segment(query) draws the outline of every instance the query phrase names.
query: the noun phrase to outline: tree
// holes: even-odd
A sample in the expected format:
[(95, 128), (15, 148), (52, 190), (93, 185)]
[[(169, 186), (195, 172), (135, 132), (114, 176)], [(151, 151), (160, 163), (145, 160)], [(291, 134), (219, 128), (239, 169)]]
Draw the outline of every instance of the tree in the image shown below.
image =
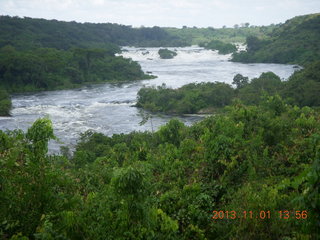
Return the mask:
[(0, 116), (8, 116), (10, 115), (11, 103), (11, 99), (9, 95), (5, 89), (0, 88)]
[(170, 143), (176, 146), (179, 146), (183, 138), (183, 134), (185, 127), (185, 126), (183, 123), (176, 119), (171, 119), (166, 125), (161, 127), (158, 133), (160, 138), (162, 142)]
[(69, 204), (71, 199), (66, 192), (70, 190), (67, 176), (59, 169), (54, 166), (51, 161), (56, 162), (58, 158), (54, 159), (46, 155), (47, 151), (48, 141), (54, 138), (51, 121), (47, 119), (39, 119), (28, 129), (27, 134), (17, 130), (5, 133), (0, 130), (0, 146), (3, 144), (3, 148), (0, 147), (0, 209), (0, 238), (13, 235), (21, 232), (25, 236), (32, 237), (36, 230), (40, 225), (43, 217), (52, 213), (59, 213), (66, 209)]
[(248, 77), (244, 77), (243, 75), (239, 74), (238, 74), (234, 76), (232, 84), (236, 85), (236, 88), (239, 89), (243, 87), (249, 83), (249, 81)]

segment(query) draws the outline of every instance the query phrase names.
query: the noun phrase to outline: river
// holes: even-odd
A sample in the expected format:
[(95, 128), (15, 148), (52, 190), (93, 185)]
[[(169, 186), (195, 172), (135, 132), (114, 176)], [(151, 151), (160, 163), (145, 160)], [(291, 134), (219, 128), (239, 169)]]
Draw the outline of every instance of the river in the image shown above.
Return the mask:
[[(164, 84), (170, 87), (177, 88), (183, 85), (194, 82), (212, 82), (217, 81), (231, 83), (234, 76), (239, 73), (250, 78), (257, 77), (263, 72), (272, 71), (285, 80), (295, 71), (293, 65), (275, 64), (249, 64), (235, 63), (228, 61), (231, 55), (220, 55), (213, 51), (197, 47), (175, 48), (169, 49), (177, 51), (178, 55), (173, 59), (160, 59), (157, 53), (159, 48), (144, 48), (124, 47), (123, 56), (138, 61), (143, 70), (159, 77), (155, 79), (138, 81), (130, 83), (116, 84), (100, 84), (83, 87), (79, 89), (51, 91), (29, 94), (21, 94), (12, 96), (13, 107), (11, 113), (12, 117), (0, 117), (0, 130), (12, 130), (17, 128), (25, 130), (38, 118), (46, 116), (52, 120), (55, 134), (63, 144), (71, 147), (75, 145), (80, 133), (91, 130), (110, 135), (117, 133), (128, 133), (134, 131), (142, 131), (156, 129), (167, 122), (172, 116), (154, 114), (146, 124), (140, 125), (143, 111), (132, 106), (136, 101), (137, 93), (142, 86), (158, 86)], [(191, 116), (179, 117), (184, 123), (189, 125), (203, 118), (195, 115)], [(61, 143), (51, 142), (49, 146), (51, 152), (58, 153)]]

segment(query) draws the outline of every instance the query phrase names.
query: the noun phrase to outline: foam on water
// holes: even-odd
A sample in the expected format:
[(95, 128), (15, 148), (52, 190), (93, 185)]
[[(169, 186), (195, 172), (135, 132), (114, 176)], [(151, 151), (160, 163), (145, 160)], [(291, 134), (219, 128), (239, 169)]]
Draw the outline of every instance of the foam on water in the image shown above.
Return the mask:
[[(142, 86), (159, 86), (164, 83), (168, 86), (176, 88), (192, 82), (210, 82), (219, 81), (231, 83), (235, 74), (239, 73), (250, 78), (259, 76), (262, 72), (273, 71), (285, 80), (295, 71), (292, 65), (269, 64), (245, 64), (229, 62), (230, 55), (220, 55), (215, 51), (207, 50), (197, 47), (175, 48), (168, 48), (175, 51), (179, 54), (173, 59), (160, 59), (158, 53), (159, 48), (148, 48), (144, 49), (125, 47), (127, 51), (123, 51), (122, 56), (138, 61), (141, 65), (143, 70), (150, 72), (159, 78), (122, 84), (99, 84), (85, 87), (78, 89), (46, 92), (31, 94), (19, 94), (12, 97), (13, 108), (11, 113), (13, 117), (0, 117), (0, 130), (20, 128), (26, 130), (37, 118), (48, 116), (53, 122), (54, 130), (59, 139), (66, 144), (71, 146), (75, 144), (80, 134), (88, 130), (98, 131), (108, 135), (119, 133), (128, 133), (132, 131), (142, 131), (156, 129), (167, 122), (172, 116), (153, 114), (152, 125), (150, 119), (145, 125), (140, 126), (143, 110), (132, 107), (136, 102), (137, 93)], [(191, 115), (179, 117), (183, 122), (189, 125), (203, 117)], [(50, 151), (56, 153), (59, 149), (59, 144), (50, 141)]]

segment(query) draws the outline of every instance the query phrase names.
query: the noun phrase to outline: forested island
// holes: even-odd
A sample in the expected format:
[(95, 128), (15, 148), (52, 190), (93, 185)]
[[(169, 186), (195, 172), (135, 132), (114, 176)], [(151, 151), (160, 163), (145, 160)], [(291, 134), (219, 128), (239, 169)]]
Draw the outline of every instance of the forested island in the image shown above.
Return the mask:
[(222, 108), (232, 103), (232, 101), (238, 100), (247, 105), (259, 105), (262, 99), (261, 96), (274, 96), (279, 95), (289, 104), (300, 106), (320, 107), (320, 60), (309, 65), (304, 69), (297, 71), (286, 81), (282, 81), (278, 76), (271, 72), (263, 73), (260, 77), (249, 80), (247, 77), (237, 74), (233, 80), (234, 88), (230, 85), (222, 82), (208, 83), (189, 84), (177, 89), (172, 89), (165, 86), (142, 88), (138, 93), (137, 102), (136, 106), (141, 107), (152, 112), (158, 112), (179, 114), (202, 113), (213, 113)]
[(174, 51), (172, 51), (168, 49), (159, 49), (158, 53), (161, 59), (171, 59), (173, 58), (178, 54)]
[(219, 40), (213, 40), (208, 43), (203, 43), (198, 46), (200, 46), (206, 48), (206, 49), (217, 50), (219, 54), (227, 54), (234, 53), (238, 50), (237, 49), (236, 45), (229, 43), (225, 43)]
[(289, 63), (299, 64), (304, 67), (296, 72), (286, 81), (269, 71), (253, 79), (238, 74), (233, 77), (233, 86), (220, 82), (189, 84), (177, 89), (172, 89), (162, 86), (155, 88), (141, 88), (137, 97), (137, 106), (152, 112), (171, 114), (198, 113), (216, 113), (189, 127), (174, 118), (156, 131), (136, 132), (108, 136), (92, 131), (83, 132), (74, 149), (63, 146), (60, 154), (48, 154), (49, 141), (60, 141), (55, 135), (52, 122), (47, 118), (39, 118), (25, 132), (19, 129), (8, 131), (0, 130), (0, 239), (25, 240), (31, 239), (48, 240), (123, 239), (196, 240), (215, 239), (280, 239), (285, 240), (302, 239), (311, 240), (319, 238), (320, 187), (320, 99), (319, 14), (296, 17), (283, 24), (266, 27), (241, 27), (217, 29), (175, 28), (136, 28), (115, 24), (94, 24), (2, 16), (0, 20), (0, 115), (8, 115), (11, 104), (9, 98), (11, 93), (73, 88), (89, 83), (133, 81), (153, 77), (144, 73), (137, 62), (117, 56), (119, 45), (152, 46), (180, 46), (202, 42), (206, 46), (219, 50), (215, 44), (222, 46), (240, 39), (247, 42), (247, 52), (233, 53), (233, 61)]
[(155, 88), (143, 88), (139, 91), (136, 105), (152, 112), (157, 112), (181, 114), (192, 113), (212, 113), (238, 99), (246, 104), (253, 105), (260, 104), (262, 94), (270, 96), (280, 95), (287, 103), (299, 106), (320, 107), (320, 41), (320, 30), (318, 27), (320, 23), (320, 14), (311, 14), (313, 15), (300, 16), (289, 20), (284, 24), (274, 29), (268, 38), (259, 39), (257, 36), (250, 36), (246, 38), (247, 50), (237, 53), (234, 45), (217, 40), (201, 45), (209, 49), (217, 50), (222, 54), (233, 53), (232, 61), (249, 62), (295, 63), (305, 66), (305, 69), (299, 70), (286, 81), (281, 81), (279, 77), (272, 73), (264, 73), (258, 78), (252, 79), (249, 83), (249, 79), (239, 74), (235, 76), (233, 84), (235, 88), (228, 84), (219, 82), (213, 83), (190, 84), (177, 89), (172, 89), (162, 86)]

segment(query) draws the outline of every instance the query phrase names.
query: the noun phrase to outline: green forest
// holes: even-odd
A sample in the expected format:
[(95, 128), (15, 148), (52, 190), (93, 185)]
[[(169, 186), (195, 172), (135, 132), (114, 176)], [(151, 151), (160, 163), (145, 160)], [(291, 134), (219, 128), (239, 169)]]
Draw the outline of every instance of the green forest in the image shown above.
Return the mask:
[(268, 38), (260, 38), (257, 36), (252, 35), (247, 37), (246, 41), (247, 47), (247, 51), (233, 54), (233, 61), (240, 62), (286, 63), (292, 63), (301, 65), (305, 65), (312, 62), (320, 59), (320, 13), (317, 14), (307, 15), (296, 17), (287, 21), (279, 27), (274, 29)]
[(219, 40), (213, 40), (208, 43), (203, 43), (198, 45), (207, 49), (216, 50), (218, 50), (219, 55), (220, 54), (228, 54), (233, 53), (237, 51), (237, 49), (236, 45), (229, 43), (225, 43)]
[(85, 84), (108, 82), (124, 82), (145, 79), (149, 79), (155, 77), (146, 74), (141, 70), (141, 66), (136, 62), (119, 56), (115, 56), (114, 52), (103, 49), (92, 49), (76, 48), (69, 50), (60, 50), (52, 48), (38, 48), (34, 50), (17, 50), (11, 46), (5, 46), (0, 49), (0, 116), (8, 116), (11, 106), (11, 102), (10, 97), (7, 93), (33, 92), (38, 91), (64, 89), (79, 87)]
[(279, 25), (261, 26), (249, 26), (248, 24), (242, 27), (235, 25), (234, 28), (224, 28), (216, 29), (211, 27), (205, 28), (192, 28), (184, 27), (180, 29), (176, 28), (144, 27), (135, 28), (125, 25), (106, 23), (101, 24), (87, 23), (68, 22), (53, 20), (38, 19), (25, 17), (24, 18), (5, 16), (0, 16), (0, 47), (11, 45), (19, 49), (32, 49), (40, 47), (63, 49), (68, 49), (73, 47), (82, 48), (110, 48), (111, 45), (146, 47), (181, 47), (203, 43), (207, 43), (213, 40), (218, 40), (231, 43), (240, 42), (245, 42), (247, 36), (256, 36), (260, 38), (266, 38)]
[(34, 50), (24, 51), (18, 51), (11, 46), (7, 46), (0, 49), (0, 85), (11, 92), (20, 92), (62, 89), (80, 86), (84, 83), (89, 83), (117, 81), (130, 81), (150, 78), (151, 76), (144, 74), (139, 64), (131, 60), (118, 56), (117, 58), (113, 53), (103, 49), (83, 49), (61, 50), (50, 48), (39, 48)]
[(171, 59), (175, 57), (176, 55), (177, 57), (177, 53), (174, 51), (172, 51), (168, 49), (159, 49), (158, 53), (161, 59)]
[(221, 28), (217, 28), (209, 27), (205, 28), (189, 27), (185, 26), (182, 28), (163, 28), (171, 35), (177, 37), (183, 41), (191, 45), (196, 45), (209, 43), (213, 40), (221, 41), (227, 43), (244, 43), (247, 37), (251, 36), (255, 36), (262, 39), (269, 38), (269, 36), (273, 30), (279, 27), (279, 25), (272, 24), (268, 26), (251, 26), (248, 22), (243, 26), (239, 26), (239, 24), (234, 24), (233, 28), (225, 26)]
[[(190, 127), (174, 119), (155, 132), (135, 132), (108, 137), (99, 133), (87, 132), (83, 134), (72, 157), (65, 148), (64, 156), (47, 155), (48, 141), (55, 138), (50, 120), (46, 119), (38, 119), (25, 133), (19, 130), (6, 132), (0, 131), (1, 144), (0, 149), (0, 185), (1, 189), (0, 202), (0, 233), (3, 239), (188, 239), (317, 239), (319, 232), (319, 216), (320, 126), (320, 114), (308, 107), (299, 108), (288, 105), (278, 96), (265, 98), (259, 106), (247, 106), (238, 102), (226, 108), (223, 113), (208, 118)], [(217, 216), (214, 211), (221, 212)]]
[[(234, 47), (231, 43), (247, 41), (247, 52), (233, 53), (233, 61), (252, 62), (294, 63), (304, 66), (284, 82), (274, 73), (266, 72), (252, 79), (237, 73), (234, 77), (232, 85), (220, 82), (187, 84), (178, 89), (172, 89), (165, 86), (142, 88), (138, 93), (136, 106), (154, 113), (176, 114), (197, 113), (212, 114), (189, 127), (174, 117), (156, 131), (134, 132), (109, 136), (93, 131), (82, 132), (74, 148), (62, 145), (60, 154), (49, 154), (49, 141), (62, 142), (54, 135), (54, 127), (50, 118), (39, 118), (26, 130), (0, 130), (0, 240), (129, 240), (209, 240), (213, 239), (250, 240), (318, 240), (320, 235), (320, 95), (319, 14), (293, 18), (284, 24), (261, 27), (245, 25), (240, 27), (216, 29), (212, 28), (136, 28), (115, 24), (96, 24), (4, 16), (0, 16), (0, 115), (9, 116), (11, 107), (10, 94), (79, 87), (89, 83), (133, 81), (155, 77), (143, 72), (137, 62), (116, 55), (122, 45), (170, 47), (198, 44), (223, 52)], [(146, 118), (143, 124), (151, 124)]]
[(286, 81), (281, 81), (280, 77), (271, 72), (262, 73), (258, 78), (254, 78), (249, 81), (248, 77), (243, 76), (240, 74), (235, 75), (233, 81), (234, 89), (231, 85), (222, 82), (194, 83), (189, 84), (177, 89), (173, 89), (162, 86), (145, 88), (141, 88), (138, 93), (137, 102), (136, 106), (141, 107), (152, 112), (160, 112), (172, 114), (209, 113), (214, 113), (233, 102), (238, 100), (247, 105), (259, 105), (261, 101), (261, 96), (273, 96), (280, 95), (286, 103), (301, 107), (305, 106), (314, 107), (320, 107), (320, 60), (309, 65), (305, 68), (296, 72)]
[[(153, 27), (145, 27), (135, 28), (124, 25), (107, 23), (99, 24), (70, 22), (22, 17), (0, 16), (0, 88), (2, 92), (0, 104), (0, 116), (8, 116), (11, 108), (10, 95), (4, 93), (31, 92), (45, 90), (52, 90), (78, 87), (88, 83), (109, 82), (128, 81), (152, 78), (153, 76), (145, 75), (137, 63), (113, 55), (120, 52), (120, 47), (124, 45), (150, 47), (181, 47), (196, 44), (206, 46), (210, 49), (216, 49), (225, 54), (234, 51), (232, 46), (230, 51), (229, 42), (244, 42), (246, 37), (252, 35), (267, 38), (267, 34), (271, 32), (277, 25), (259, 27), (246, 25), (242, 27), (216, 29), (210, 28), (189, 28), (185, 27), (181, 29)], [(217, 48), (211, 48), (214, 40), (222, 41)], [(168, 54), (164, 53), (163, 57), (167, 58)]]
[(0, 16), (0, 47), (8, 45), (11, 45), (19, 49), (44, 47), (62, 49), (68, 49), (73, 47), (82, 48), (109, 48), (110, 45), (114, 45), (127, 46), (125, 45), (146, 47), (185, 46), (189, 44), (179, 38), (170, 34), (160, 27), (147, 28), (143, 27), (139, 28), (133, 28), (129, 26), (107, 23), (100, 24), (88, 23), (67, 22), (54, 20), (37, 19), (25, 17), (24, 18), (4, 16)]

